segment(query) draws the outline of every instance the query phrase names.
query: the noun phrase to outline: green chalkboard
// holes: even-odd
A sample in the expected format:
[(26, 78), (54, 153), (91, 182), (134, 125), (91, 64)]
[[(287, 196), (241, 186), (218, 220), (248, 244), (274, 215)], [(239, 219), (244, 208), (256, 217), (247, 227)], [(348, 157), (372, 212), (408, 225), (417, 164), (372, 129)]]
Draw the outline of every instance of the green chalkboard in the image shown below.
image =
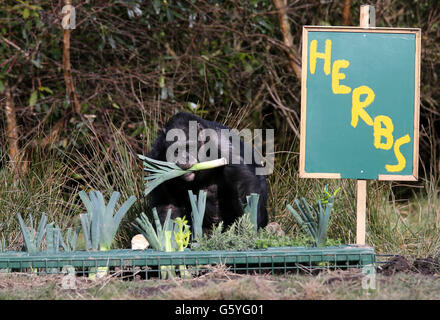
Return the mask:
[(420, 29), (400, 29), (376, 28), (372, 29), (328, 27), (304, 27), (303, 36), (301, 131), (300, 177), (396, 180), (417, 180), (418, 164), (419, 87), (420, 63)]

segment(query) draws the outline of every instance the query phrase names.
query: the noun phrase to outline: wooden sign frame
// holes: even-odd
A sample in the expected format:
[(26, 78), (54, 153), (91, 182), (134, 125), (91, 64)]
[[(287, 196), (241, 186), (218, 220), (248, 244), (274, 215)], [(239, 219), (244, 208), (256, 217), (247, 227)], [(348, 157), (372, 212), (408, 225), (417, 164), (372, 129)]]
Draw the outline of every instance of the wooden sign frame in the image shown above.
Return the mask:
[(300, 153), (300, 157), (299, 174), (300, 178), (328, 178), (341, 179), (341, 173), (311, 173), (305, 171), (306, 131), (306, 117), (307, 95), (308, 53), (308, 32), (318, 31), (337, 32), (370, 33), (409, 34), (415, 34), (416, 38), (415, 42), (415, 54), (414, 99), (414, 119), (413, 146), (413, 169), (412, 174), (408, 175), (379, 174), (377, 180), (416, 181), (418, 177), (419, 139), (419, 125), (420, 103), (420, 76), (421, 42), (421, 30), (418, 28), (374, 28), (352, 27), (307, 26), (304, 26), (302, 37), (302, 80), (301, 96)]

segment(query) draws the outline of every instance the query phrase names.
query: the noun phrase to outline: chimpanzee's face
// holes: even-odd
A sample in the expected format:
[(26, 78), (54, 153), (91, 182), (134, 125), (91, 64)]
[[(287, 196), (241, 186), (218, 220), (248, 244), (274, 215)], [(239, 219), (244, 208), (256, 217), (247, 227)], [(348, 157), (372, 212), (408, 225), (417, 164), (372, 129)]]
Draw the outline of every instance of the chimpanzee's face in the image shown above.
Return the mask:
[[(167, 162), (176, 163), (181, 168), (185, 170), (197, 163), (206, 160), (204, 159), (199, 159), (199, 152), (200, 148), (204, 143), (199, 134), (202, 129), (200, 125), (194, 124), (195, 127), (191, 128), (189, 126), (180, 128), (172, 128), (168, 130), (163, 130), (166, 136), (165, 143), (165, 157)], [(189, 182), (194, 180), (196, 176), (195, 171), (181, 176), (181, 179)]]
[[(176, 163), (179, 167), (185, 170), (189, 169), (192, 166), (198, 162), (197, 154), (198, 146), (198, 142), (188, 141), (184, 141), (182, 142), (176, 141), (174, 145), (170, 146), (175, 151), (170, 151), (173, 155), (172, 162)], [(195, 180), (195, 172), (186, 173), (186, 174), (180, 177), (182, 179), (189, 182)]]

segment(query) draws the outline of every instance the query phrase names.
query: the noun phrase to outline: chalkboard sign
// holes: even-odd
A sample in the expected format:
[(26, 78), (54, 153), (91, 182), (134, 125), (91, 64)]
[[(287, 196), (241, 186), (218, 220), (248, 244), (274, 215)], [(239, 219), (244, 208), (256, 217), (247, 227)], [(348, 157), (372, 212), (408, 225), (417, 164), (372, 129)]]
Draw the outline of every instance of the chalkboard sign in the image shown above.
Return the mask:
[(393, 180), (417, 180), (418, 172), (419, 91), (420, 67), (420, 29), (375, 28), (367, 29), (351, 27), (312, 27), (304, 26), (303, 31), (301, 127), (300, 162), (300, 177), (311, 178), (339, 178)]

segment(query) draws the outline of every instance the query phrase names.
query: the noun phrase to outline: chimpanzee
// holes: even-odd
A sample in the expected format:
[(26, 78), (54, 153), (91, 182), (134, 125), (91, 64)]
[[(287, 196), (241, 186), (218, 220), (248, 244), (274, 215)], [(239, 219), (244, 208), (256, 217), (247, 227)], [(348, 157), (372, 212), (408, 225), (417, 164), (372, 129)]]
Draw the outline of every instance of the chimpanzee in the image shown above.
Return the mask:
[[(257, 223), (259, 228), (266, 226), (268, 221), (266, 206), (268, 190), (265, 175), (256, 175), (256, 168), (263, 166), (258, 161), (253, 148), (245, 148), (246, 143), (237, 138), (233, 144), (231, 136), (224, 138), (220, 132), (232, 132), (229, 128), (216, 122), (206, 120), (186, 112), (180, 112), (171, 117), (154, 142), (151, 150), (147, 156), (153, 159), (164, 161), (173, 162), (183, 169), (187, 169), (196, 163), (208, 160), (218, 159), (224, 154), (220, 150), (228, 150), (228, 164), (225, 166), (189, 173), (162, 183), (151, 192), (150, 204), (157, 209), (161, 222), (163, 222), (169, 209), (172, 209), (171, 219), (185, 216), (191, 222), (191, 207), (188, 194), (189, 189), (197, 196), (201, 189), (207, 192), (206, 207), (203, 224), (204, 233), (209, 232), (213, 224), (217, 224), (222, 221), (225, 227), (231, 225), (237, 218), (243, 214), (243, 208), (246, 203), (246, 196), (255, 193), (259, 194), (258, 212)], [(245, 161), (245, 150), (252, 150), (251, 161)], [(174, 160), (170, 160), (170, 156), (174, 156)], [(179, 138), (176, 132), (180, 133)], [(180, 152), (176, 149), (180, 147)]]

